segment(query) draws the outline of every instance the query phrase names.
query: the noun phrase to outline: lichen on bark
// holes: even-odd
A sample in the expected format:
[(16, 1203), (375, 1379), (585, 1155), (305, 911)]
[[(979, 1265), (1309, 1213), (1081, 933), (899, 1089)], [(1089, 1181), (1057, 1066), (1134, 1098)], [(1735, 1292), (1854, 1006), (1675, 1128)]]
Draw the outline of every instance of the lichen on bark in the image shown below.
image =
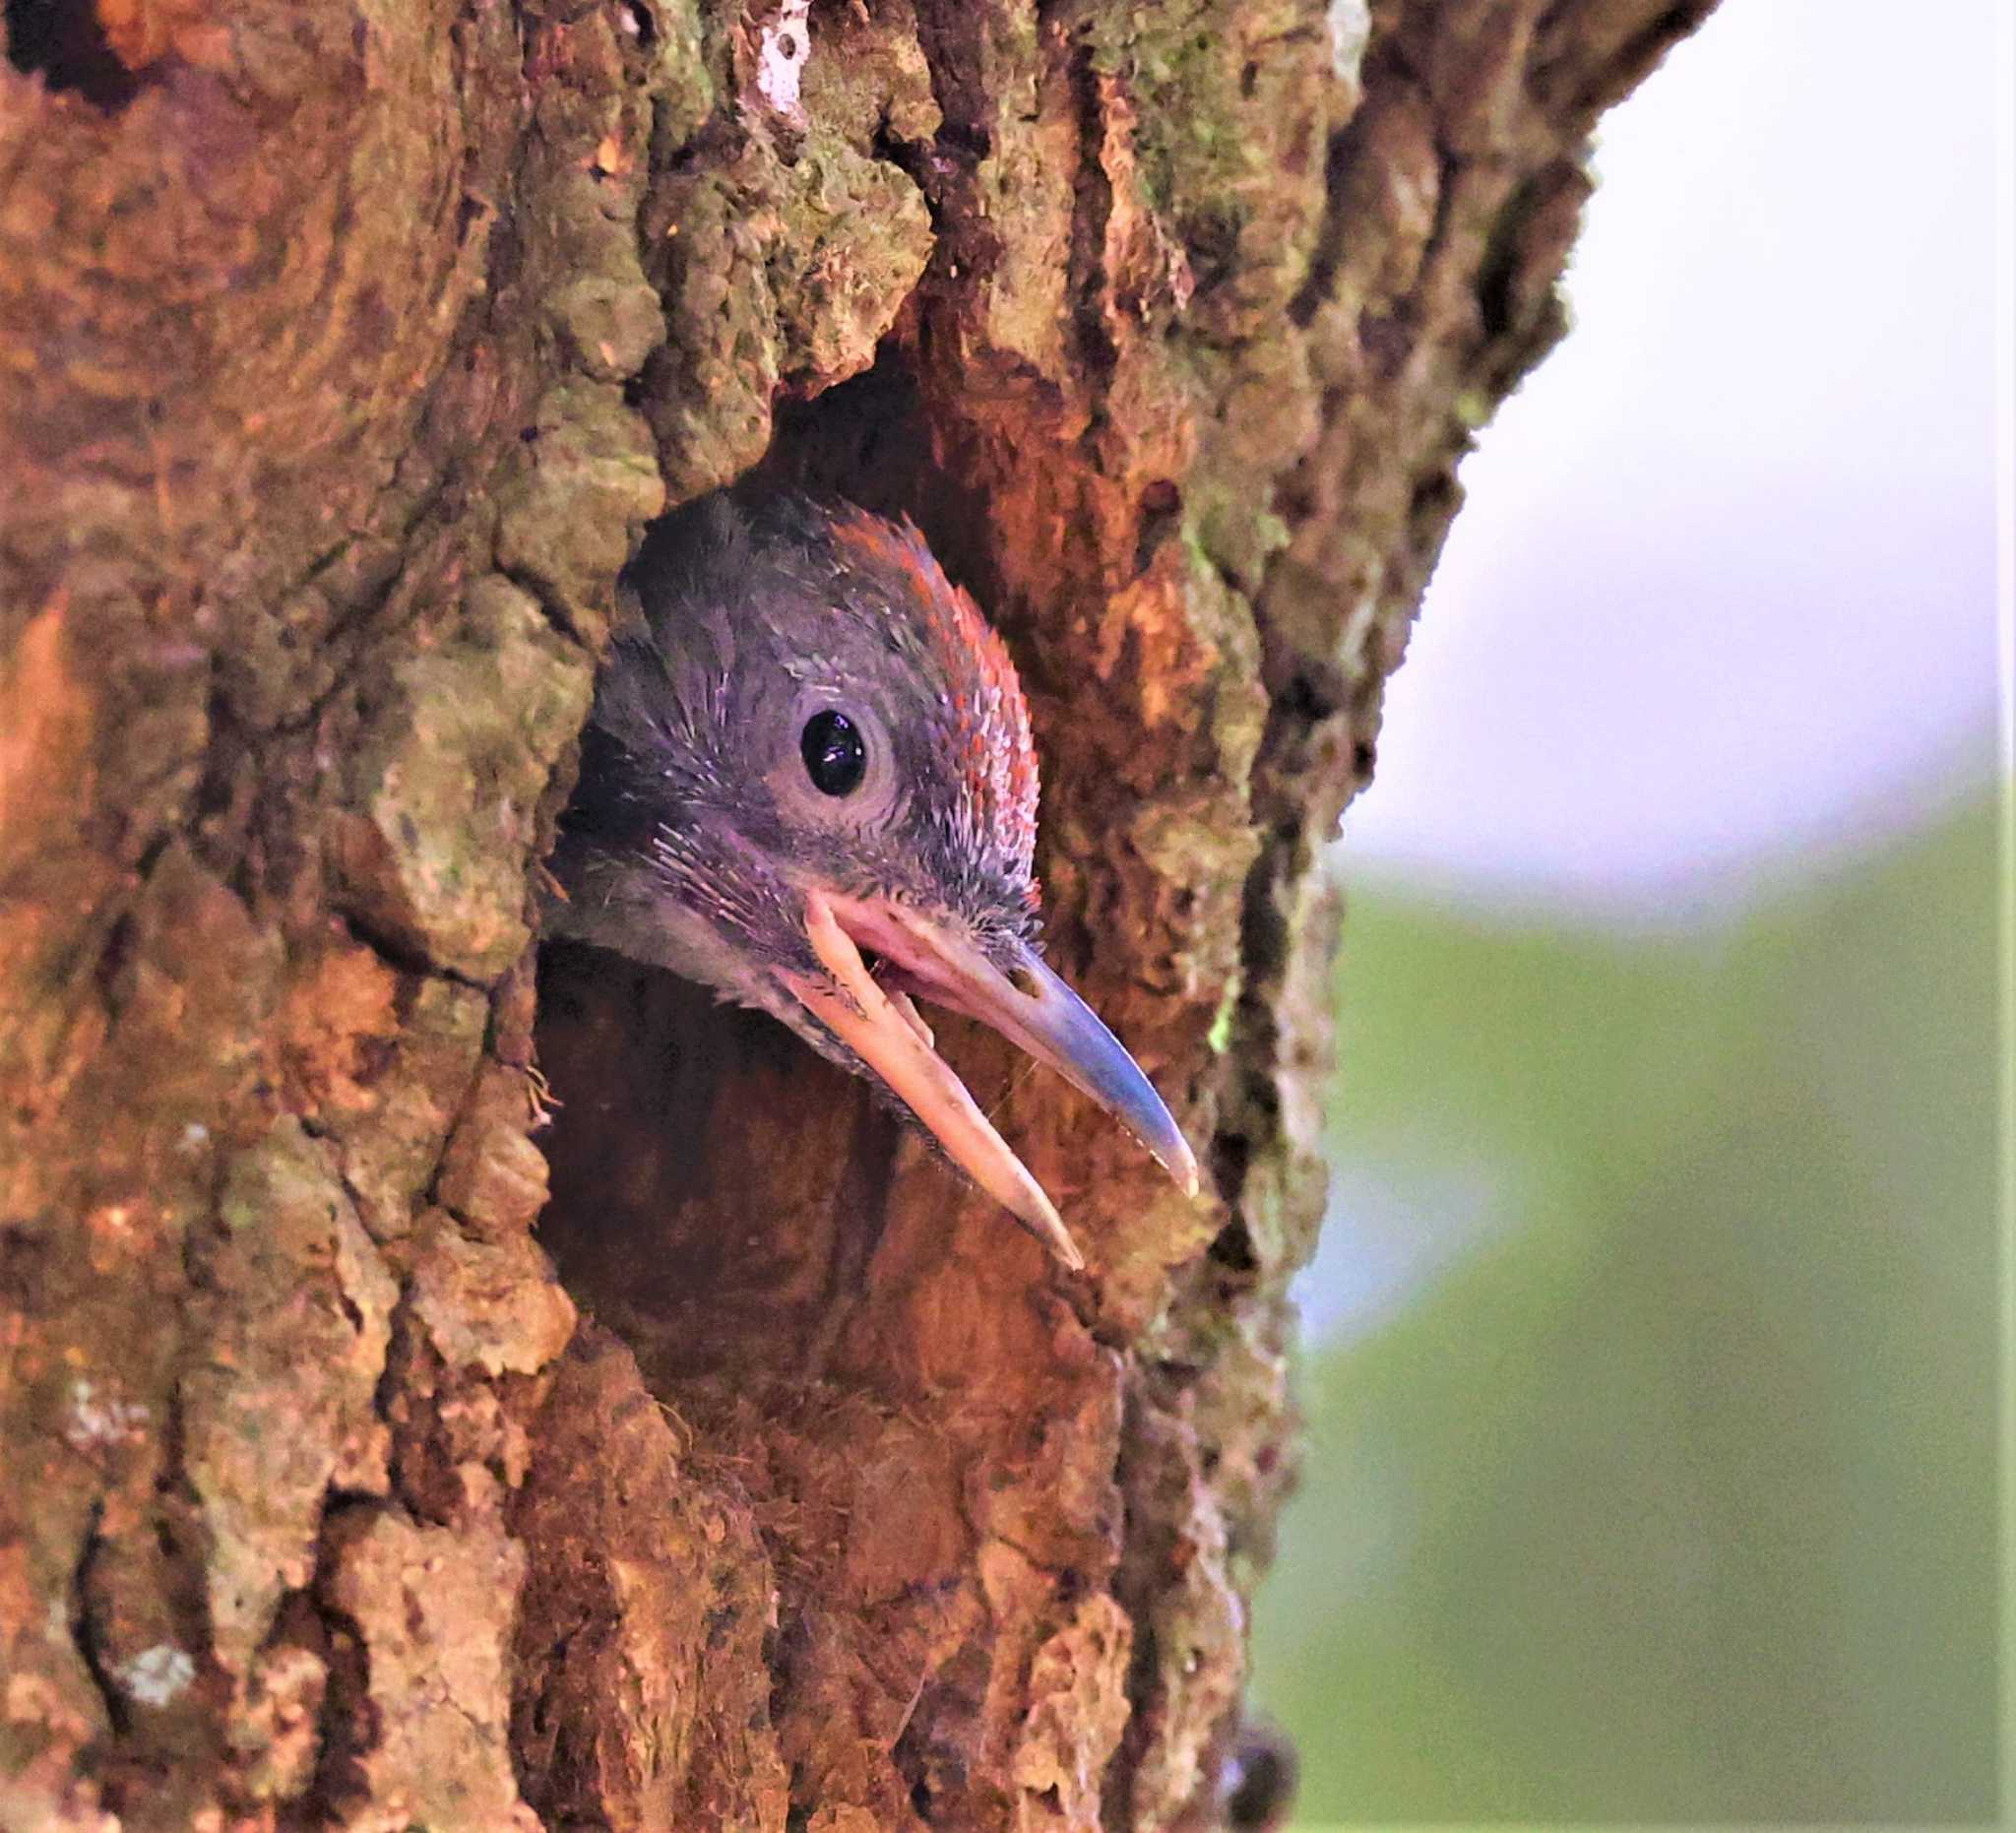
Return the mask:
[[(1371, 765), (1379, 696), (1459, 496), (1453, 471), (1481, 419), (1554, 338), (1593, 124), (1708, 7), (1631, 0), (1370, 5), (871, 0), (795, 12), (700, 0), (274, 0), (137, 7), (59, 0), (0, 26), (0, 1822), (64, 1826), (1186, 1826), (1208, 1824), (1242, 1684), (1244, 1614), (1292, 1463), (1284, 1288), (1314, 1231), (1330, 910), (1313, 851)], [(912, 515), (1007, 635), (1031, 694), (1046, 770), (1041, 855), (1052, 949), (1170, 1095), (1210, 1169), (1204, 1199), (1185, 1201), (1084, 1107), (972, 1037), (950, 1045), (1070, 1216), (1094, 1265), (1069, 1283), (822, 1063), (684, 986), (573, 949), (536, 960), (534, 892), (626, 557), (651, 515), (755, 467)], [(810, 32), (788, 108), (762, 60), (793, 21)]]

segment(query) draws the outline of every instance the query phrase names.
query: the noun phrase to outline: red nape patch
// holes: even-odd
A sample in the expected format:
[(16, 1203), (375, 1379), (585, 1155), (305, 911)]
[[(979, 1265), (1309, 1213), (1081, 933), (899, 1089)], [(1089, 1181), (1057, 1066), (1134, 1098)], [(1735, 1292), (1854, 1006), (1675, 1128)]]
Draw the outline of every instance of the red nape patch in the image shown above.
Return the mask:
[(1034, 850), (1039, 780), (1026, 701), (1009, 651), (965, 591), (952, 585), (916, 529), (906, 520), (898, 525), (857, 510), (835, 519), (831, 537), (850, 564), (883, 575), (902, 591), (944, 671), (956, 727), (955, 746), (964, 788), (983, 831), (1015, 859), (1026, 864)]

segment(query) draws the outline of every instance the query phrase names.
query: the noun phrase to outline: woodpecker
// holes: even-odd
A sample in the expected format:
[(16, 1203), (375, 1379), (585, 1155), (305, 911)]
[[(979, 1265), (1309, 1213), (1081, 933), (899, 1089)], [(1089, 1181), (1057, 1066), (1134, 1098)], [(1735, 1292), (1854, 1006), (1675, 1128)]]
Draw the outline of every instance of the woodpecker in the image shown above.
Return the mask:
[(712, 986), (724, 999), (773, 1014), (828, 1058), (870, 1080), (961, 1169), (1071, 1268), (1084, 1263), (1054, 1205), (938, 1054), (916, 999), (978, 1019), (1110, 1110), (1189, 1193), (1197, 1188), (1196, 1161), (1166, 1107), (1129, 1053), (1038, 951), (1037, 767), (1026, 702), (1008, 652), (965, 592), (950, 583), (916, 531), (843, 503), (742, 488), (703, 498), (654, 524), (622, 582), (633, 616), (612, 645), (584, 738), (579, 783), (561, 823), (545, 909), (546, 931), (601, 946)]

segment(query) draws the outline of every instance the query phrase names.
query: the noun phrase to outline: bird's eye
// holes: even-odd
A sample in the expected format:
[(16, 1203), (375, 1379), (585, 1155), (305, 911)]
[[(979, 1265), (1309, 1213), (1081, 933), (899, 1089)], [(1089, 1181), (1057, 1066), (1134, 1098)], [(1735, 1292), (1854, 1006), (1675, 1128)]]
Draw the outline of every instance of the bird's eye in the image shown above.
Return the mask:
[(828, 796), (841, 797), (850, 794), (860, 785), (866, 770), (867, 756), (864, 740), (854, 723), (842, 713), (830, 710), (815, 714), (802, 728), (800, 750), (807, 774), (814, 787)]

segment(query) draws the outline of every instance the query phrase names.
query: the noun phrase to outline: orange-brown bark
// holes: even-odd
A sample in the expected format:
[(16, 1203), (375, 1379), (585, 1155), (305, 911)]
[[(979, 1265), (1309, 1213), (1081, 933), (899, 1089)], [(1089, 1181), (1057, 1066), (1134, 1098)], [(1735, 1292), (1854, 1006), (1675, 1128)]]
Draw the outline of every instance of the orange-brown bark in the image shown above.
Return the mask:
[[(1709, 0), (1119, 4), (884, 0), (815, 7), (799, 68), (788, 10), (629, 0), (387, 5), (374, 0), (54, 0), (7, 7), (0, 113), (0, 1826), (223, 1826), (1169, 1827), (1210, 1824), (1242, 1684), (1244, 1612), (1291, 1467), (1284, 1283), (1312, 1243), (1330, 915), (1312, 852), (1370, 766), (1379, 695), (1458, 498), (1453, 471), (1477, 424), (1552, 339), (1591, 128)], [(1053, 951), (1172, 1099), (1208, 1166), (1204, 1198), (1188, 1202), (1080, 1102), (975, 1035), (950, 1045), (1068, 1216), (1093, 1264), (1072, 1279), (783, 1033), (676, 983), (572, 948), (536, 959), (530, 881), (564, 794), (622, 559), (657, 509), (762, 465), (914, 516), (1008, 637), (1031, 694), (1046, 770), (1041, 853)]]

